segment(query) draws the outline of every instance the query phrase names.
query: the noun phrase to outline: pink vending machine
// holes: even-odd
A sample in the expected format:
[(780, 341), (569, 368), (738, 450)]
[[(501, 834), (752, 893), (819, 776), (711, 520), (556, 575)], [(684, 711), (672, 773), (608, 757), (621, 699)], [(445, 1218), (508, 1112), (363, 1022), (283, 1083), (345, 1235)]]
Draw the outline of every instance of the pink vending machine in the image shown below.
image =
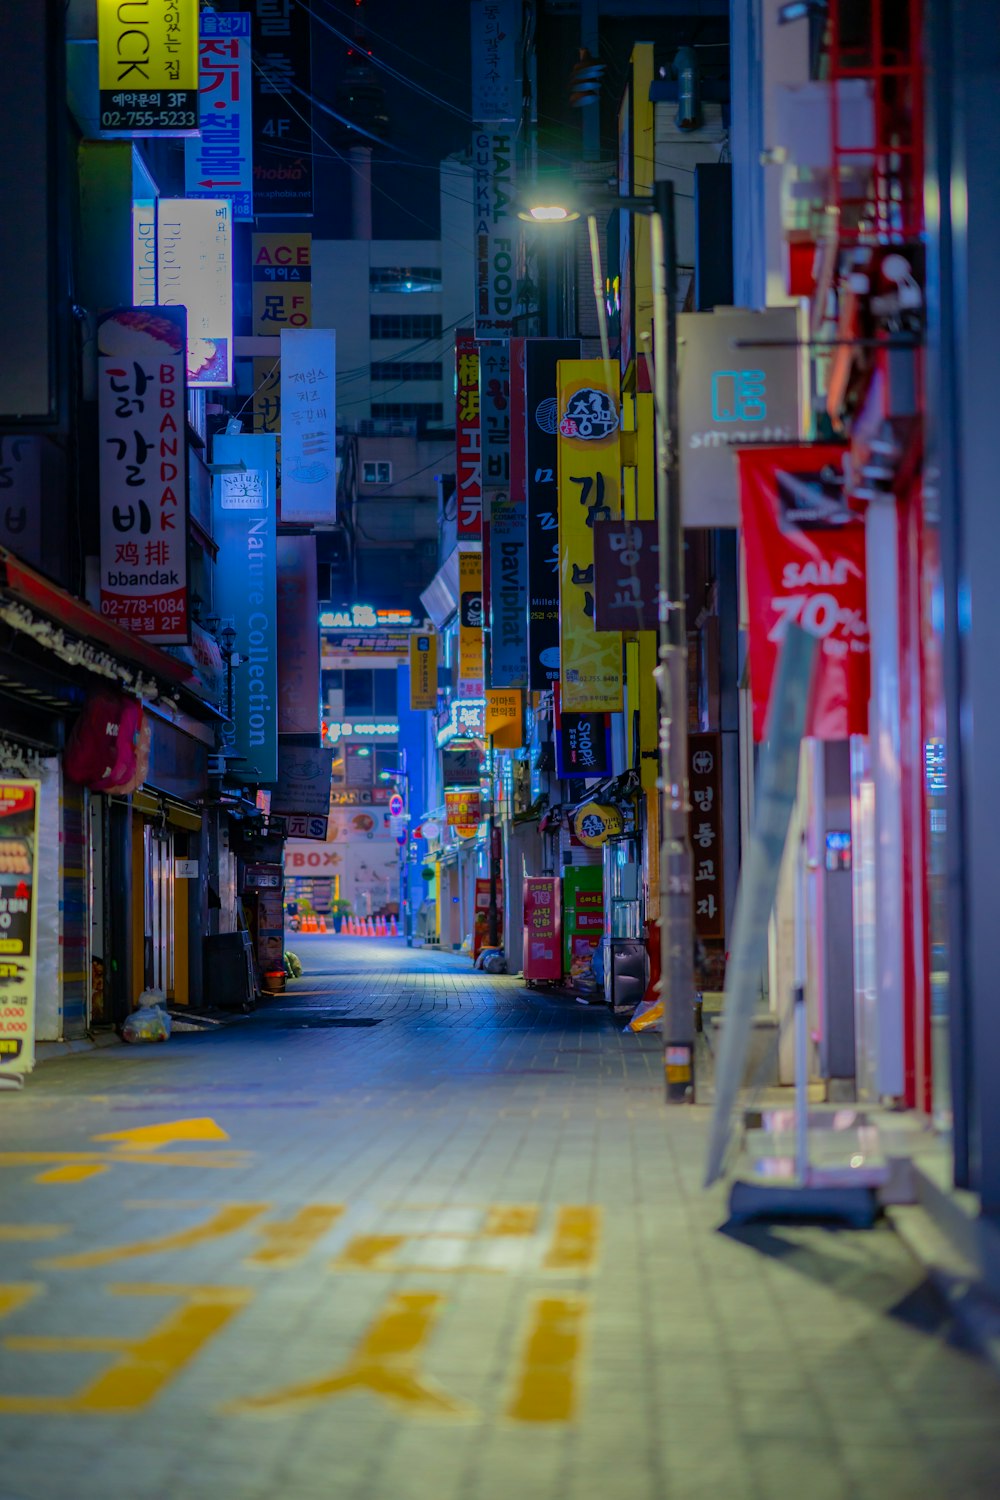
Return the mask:
[(554, 876), (530, 876), (525, 878), (523, 892), (524, 939), (523, 948), (523, 971), (526, 983), (559, 982), (562, 977), (561, 910), (559, 879)]

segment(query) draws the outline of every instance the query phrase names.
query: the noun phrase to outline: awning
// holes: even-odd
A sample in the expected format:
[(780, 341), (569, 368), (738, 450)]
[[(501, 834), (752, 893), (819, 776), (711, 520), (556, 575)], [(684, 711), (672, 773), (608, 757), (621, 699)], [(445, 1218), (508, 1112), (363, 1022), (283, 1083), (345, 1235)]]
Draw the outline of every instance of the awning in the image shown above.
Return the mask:
[(112, 681), (137, 697), (151, 702), (176, 700), (183, 693), (193, 705), (199, 703), (194, 672), (190, 663), (178, 660), (98, 614), (91, 606), (42, 576), (6, 549), (0, 547), (0, 619), (41, 646), (64, 664)]
[(421, 601), (436, 630), (441, 630), (457, 609), (460, 591), (459, 582), (459, 554), (456, 547), (445, 561), (428, 586), (420, 595)]

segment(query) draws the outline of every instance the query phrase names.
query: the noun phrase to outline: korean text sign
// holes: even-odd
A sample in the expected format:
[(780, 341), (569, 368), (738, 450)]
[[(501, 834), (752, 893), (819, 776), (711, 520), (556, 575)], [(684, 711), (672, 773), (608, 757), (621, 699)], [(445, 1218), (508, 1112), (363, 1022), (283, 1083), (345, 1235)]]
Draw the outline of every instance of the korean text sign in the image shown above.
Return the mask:
[(253, 148), (254, 214), (259, 215), (310, 216), (313, 211), (313, 156), (311, 82), (310, 8), (293, 0), (251, 0), (253, 67)]
[(415, 633), (410, 637), (409, 652), (410, 711), (435, 710), (437, 706), (438, 643), (437, 636), (432, 633)]
[(475, 121), (486, 122), (516, 121), (519, 117), (521, 101), (518, 88), (517, 67), (521, 35), (520, 5), (514, 0), (471, 0), (472, 52), (472, 116)]
[(700, 939), (724, 937), (724, 873), (722, 839), (721, 777), (721, 736), (716, 733), (697, 733), (689, 736), (689, 833), (693, 856), (694, 908), (695, 931)]
[(192, 387), (230, 387), (233, 383), (233, 277), (231, 204), (224, 198), (205, 199), (160, 199), (157, 212), (157, 285), (159, 302), (166, 306), (184, 306), (187, 310), (188, 362), (188, 384)]
[(620, 521), (597, 522), (594, 528), (595, 550), (595, 597), (597, 629), (621, 631), (657, 630), (658, 620), (659, 545), (656, 521)]
[(186, 400), (185, 377), (186, 322), (184, 308), (151, 307), (113, 310), (99, 319), (97, 335), (100, 504), (100, 590), (102, 614), (156, 644), (183, 644), (189, 640), (187, 558), (188, 502), (186, 452)]
[(459, 553), (459, 669), (458, 698), (481, 698), (483, 694), (483, 616), (482, 593), (482, 557), (480, 553), (468, 551)]
[(281, 454), (281, 519), (283, 523), (332, 525), (336, 518), (336, 459), (335, 334), (333, 330), (284, 328), (280, 332)]
[(599, 521), (618, 520), (621, 512), (619, 416), (616, 392), (610, 387), (605, 366), (601, 360), (561, 360), (558, 366), (558, 429), (560, 676), (561, 706), (565, 712), (621, 711), (622, 705), (622, 651), (620, 634), (595, 631), (594, 526)]
[(188, 135), (198, 130), (198, 0), (147, 0), (140, 4), (123, 4), (118, 0), (98, 0), (98, 69), (100, 124), (102, 133), (125, 135)]
[(233, 675), (234, 712), (232, 725), (223, 730), (224, 753), (235, 758), (236, 770), (250, 782), (273, 784), (277, 778), (277, 740), (278, 726), (276, 621), (277, 609), (275, 475), (276, 466), (275, 439), (266, 435), (219, 435), (213, 441), (213, 462), (232, 471), (216, 474), (213, 485), (213, 533), (219, 549), (215, 573), (215, 608), (221, 619), (236, 629), (235, 651), (244, 659)]
[(310, 326), (312, 321), (311, 280), (311, 233), (270, 233), (252, 235), (252, 329), (255, 334), (277, 334), (285, 327), (298, 329)]
[(861, 517), (846, 504), (840, 447), (798, 445), (740, 452), (738, 459), (750, 624), (750, 665), (755, 741), (765, 739), (769, 703), (778, 660), (788, 626), (796, 623), (819, 641), (806, 733), (821, 740), (837, 740), (867, 732), (870, 688), (870, 643), (866, 603), (865, 529)]
[(21, 779), (0, 782), (0, 1074), (29, 1072), (34, 1065), (37, 923), (35, 892), (35, 863), (37, 844), (37, 816), (41, 782)]
[(187, 198), (225, 196), (231, 201), (233, 220), (248, 221), (253, 219), (253, 159), (251, 109), (250, 13), (244, 12), (222, 14), (206, 10), (201, 13), (199, 52), (199, 111), (200, 137), (185, 142), (185, 188)]
[(544, 690), (559, 681), (559, 591), (557, 415), (557, 362), (579, 358), (579, 340), (553, 340), (531, 339), (524, 341), (524, 402), (528, 569), (528, 643), (530, 688)]
[(473, 336), (470, 330), (460, 330), (456, 336), (456, 470), (457, 535), (459, 539), (482, 539), (482, 468), (479, 375), (479, 353)]

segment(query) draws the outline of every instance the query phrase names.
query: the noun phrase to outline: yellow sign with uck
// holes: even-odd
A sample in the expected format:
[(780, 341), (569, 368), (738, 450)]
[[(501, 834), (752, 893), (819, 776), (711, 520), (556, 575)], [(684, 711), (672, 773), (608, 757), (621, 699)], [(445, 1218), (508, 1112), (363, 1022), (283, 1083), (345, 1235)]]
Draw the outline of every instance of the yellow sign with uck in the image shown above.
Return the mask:
[(198, 132), (199, 48), (199, 0), (174, 0), (167, 6), (160, 0), (139, 0), (124, 5), (117, 0), (98, 0), (98, 59), (100, 126), (103, 133), (126, 135), (184, 135)]

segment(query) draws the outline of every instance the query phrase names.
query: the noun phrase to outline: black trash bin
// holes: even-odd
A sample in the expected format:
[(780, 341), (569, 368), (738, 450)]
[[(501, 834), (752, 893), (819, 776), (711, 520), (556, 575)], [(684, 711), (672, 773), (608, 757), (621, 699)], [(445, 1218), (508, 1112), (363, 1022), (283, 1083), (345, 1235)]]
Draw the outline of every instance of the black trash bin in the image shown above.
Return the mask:
[(254, 1008), (257, 998), (250, 935), (245, 929), (230, 933), (209, 935), (204, 938), (204, 983), (206, 999), (214, 1008), (237, 1009), (247, 1013)]

